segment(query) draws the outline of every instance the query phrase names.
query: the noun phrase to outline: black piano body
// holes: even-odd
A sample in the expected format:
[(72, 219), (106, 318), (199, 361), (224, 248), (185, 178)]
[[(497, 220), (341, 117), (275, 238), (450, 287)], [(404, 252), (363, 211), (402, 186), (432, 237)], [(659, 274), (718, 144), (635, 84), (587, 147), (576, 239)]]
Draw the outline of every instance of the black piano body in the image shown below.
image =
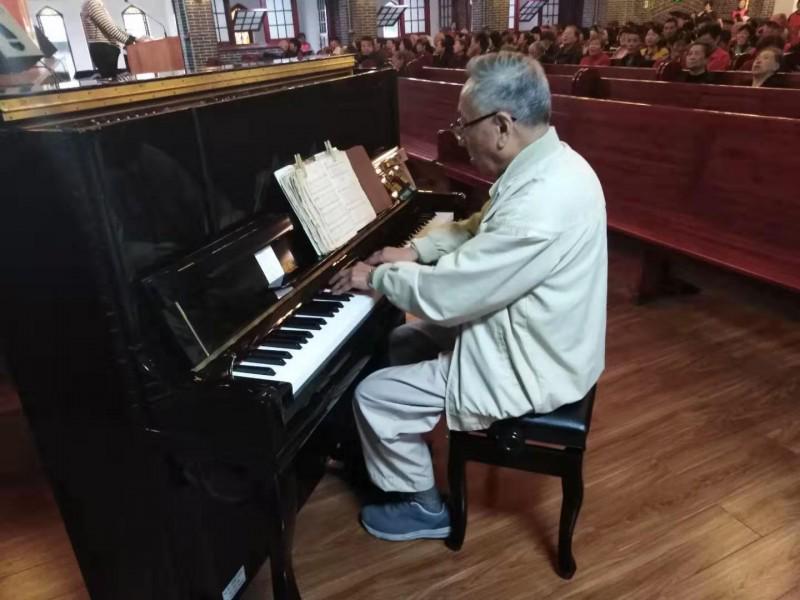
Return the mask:
[[(294, 515), (323, 472), (326, 458), (348, 424), (350, 408), (340, 401), (364, 373), (391, 328), (403, 317), (383, 300), (321, 364), (302, 391), (280, 382), (233, 378), (230, 369), (295, 310), (312, 302), (336, 269), (387, 244), (401, 244), (429, 218), (429, 209), (448, 200), (420, 193), (396, 203), (342, 249), (319, 259), (294, 220), (271, 174), (299, 153), (305, 157), (321, 150), (324, 139), (342, 148), (363, 144), (371, 157), (398, 145), (396, 78), (390, 70), (352, 75), (351, 56), (208, 74), (86, 90), (56, 90), (38, 95), (0, 93), (3, 203), (2, 249), (2, 345), (91, 597), (96, 600), (188, 600), (237, 598), (269, 555), (275, 598), (298, 598), (291, 562)], [(268, 244), (292, 254), (296, 267), (283, 291), (266, 288), (253, 269), (253, 251)]]

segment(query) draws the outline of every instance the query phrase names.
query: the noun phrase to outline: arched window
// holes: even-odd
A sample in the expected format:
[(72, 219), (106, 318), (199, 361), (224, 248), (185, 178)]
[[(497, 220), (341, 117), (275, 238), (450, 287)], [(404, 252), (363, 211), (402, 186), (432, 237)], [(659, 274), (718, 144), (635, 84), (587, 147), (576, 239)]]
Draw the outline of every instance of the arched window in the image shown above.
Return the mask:
[(75, 72), (75, 66), (71, 49), (66, 29), (63, 14), (50, 7), (46, 6), (37, 12), (36, 17), (38, 23), (45, 35), (53, 44), (56, 48), (56, 52), (54, 58), (60, 62), (71, 78)]
[(329, 42), (329, 30), (326, 0), (317, 0), (318, 15), (320, 36), (320, 49), (321, 49), (327, 46)]
[(128, 34), (136, 38), (145, 37), (150, 37), (149, 25), (146, 14), (139, 8), (135, 6), (127, 6), (122, 12), (124, 27)]
[(440, 29), (445, 30), (452, 28), (453, 24), (453, 0), (439, 0), (439, 25)]
[(518, 28), (517, 15), (517, 4), (516, 0), (509, 0), (508, 28), (512, 30)]
[(267, 40), (277, 40), (291, 38), (297, 36), (296, 19), (296, 8), (294, 0), (266, 0), (267, 16), (267, 26), (266, 30), (267, 34)]

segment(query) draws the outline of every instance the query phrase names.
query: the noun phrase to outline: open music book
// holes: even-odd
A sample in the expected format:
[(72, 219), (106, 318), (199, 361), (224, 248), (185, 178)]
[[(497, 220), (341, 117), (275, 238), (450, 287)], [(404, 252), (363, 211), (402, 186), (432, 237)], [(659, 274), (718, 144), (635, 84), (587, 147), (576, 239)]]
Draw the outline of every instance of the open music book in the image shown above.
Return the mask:
[[(323, 256), (347, 243), (358, 231), (375, 219), (377, 212), (392, 205), (388, 195), (380, 184), (363, 147), (356, 147), (344, 152), (325, 142), (326, 150), (305, 161), (296, 154), (294, 163), (275, 172), (276, 178), (317, 253)], [(378, 188), (383, 191), (379, 198), (369, 197), (364, 189), (369, 188), (373, 195)], [(364, 178), (372, 178), (378, 185), (377, 189), (372, 183)]]

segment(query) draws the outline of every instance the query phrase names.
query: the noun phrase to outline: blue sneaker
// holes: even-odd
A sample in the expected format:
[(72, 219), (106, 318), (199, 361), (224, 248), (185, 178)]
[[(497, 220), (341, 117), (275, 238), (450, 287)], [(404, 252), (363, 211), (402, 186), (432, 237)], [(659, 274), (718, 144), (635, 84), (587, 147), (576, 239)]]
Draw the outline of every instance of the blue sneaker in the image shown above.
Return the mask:
[(448, 537), (450, 533), (450, 518), (447, 506), (443, 503), (442, 509), (436, 513), (426, 510), (422, 505), (415, 501), (403, 501), (394, 503), (369, 505), (362, 508), (361, 515), (361, 523), (368, 532), (377, 538), (390, 541), (406, 541), (420, 539), (443, 539)]

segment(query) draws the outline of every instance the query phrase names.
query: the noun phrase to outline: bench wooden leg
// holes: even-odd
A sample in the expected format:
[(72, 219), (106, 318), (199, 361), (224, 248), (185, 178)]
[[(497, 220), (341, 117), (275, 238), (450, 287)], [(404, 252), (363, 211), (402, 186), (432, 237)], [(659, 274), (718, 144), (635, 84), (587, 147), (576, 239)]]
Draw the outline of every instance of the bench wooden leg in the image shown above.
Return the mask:
[(694, 294), (699, 292), (699, 288), (677, 278), (672, 275), (670, 259), (667, 253), (657, 248), (646, 247), (642, 249), (641, 268), (636, 296), (636, 304), (643, 304), (663, 296), (668, 296)]
[(562, 578), (569, 579), (573, 576), (576, 570), (576, 564), (572, 552), (572, 539), (579, 512), (582, 504), (583, 494), (583, 485), (581, 460), (578, 460), (576, 466), (562, 476), (562, 505), (559, 529), (558, 564), (557, 569), (558, 573)]
[(457, 551), (461, 549), (464, 540), (467, 521), (467, 497), (465, 467), (466, 463), (462, 448), (462, 443), (457, 432), (450, 432), (448, 467), (448, 473), (450, 496), (450, 506), (451, 532), (445, 543), (452, 550)]

